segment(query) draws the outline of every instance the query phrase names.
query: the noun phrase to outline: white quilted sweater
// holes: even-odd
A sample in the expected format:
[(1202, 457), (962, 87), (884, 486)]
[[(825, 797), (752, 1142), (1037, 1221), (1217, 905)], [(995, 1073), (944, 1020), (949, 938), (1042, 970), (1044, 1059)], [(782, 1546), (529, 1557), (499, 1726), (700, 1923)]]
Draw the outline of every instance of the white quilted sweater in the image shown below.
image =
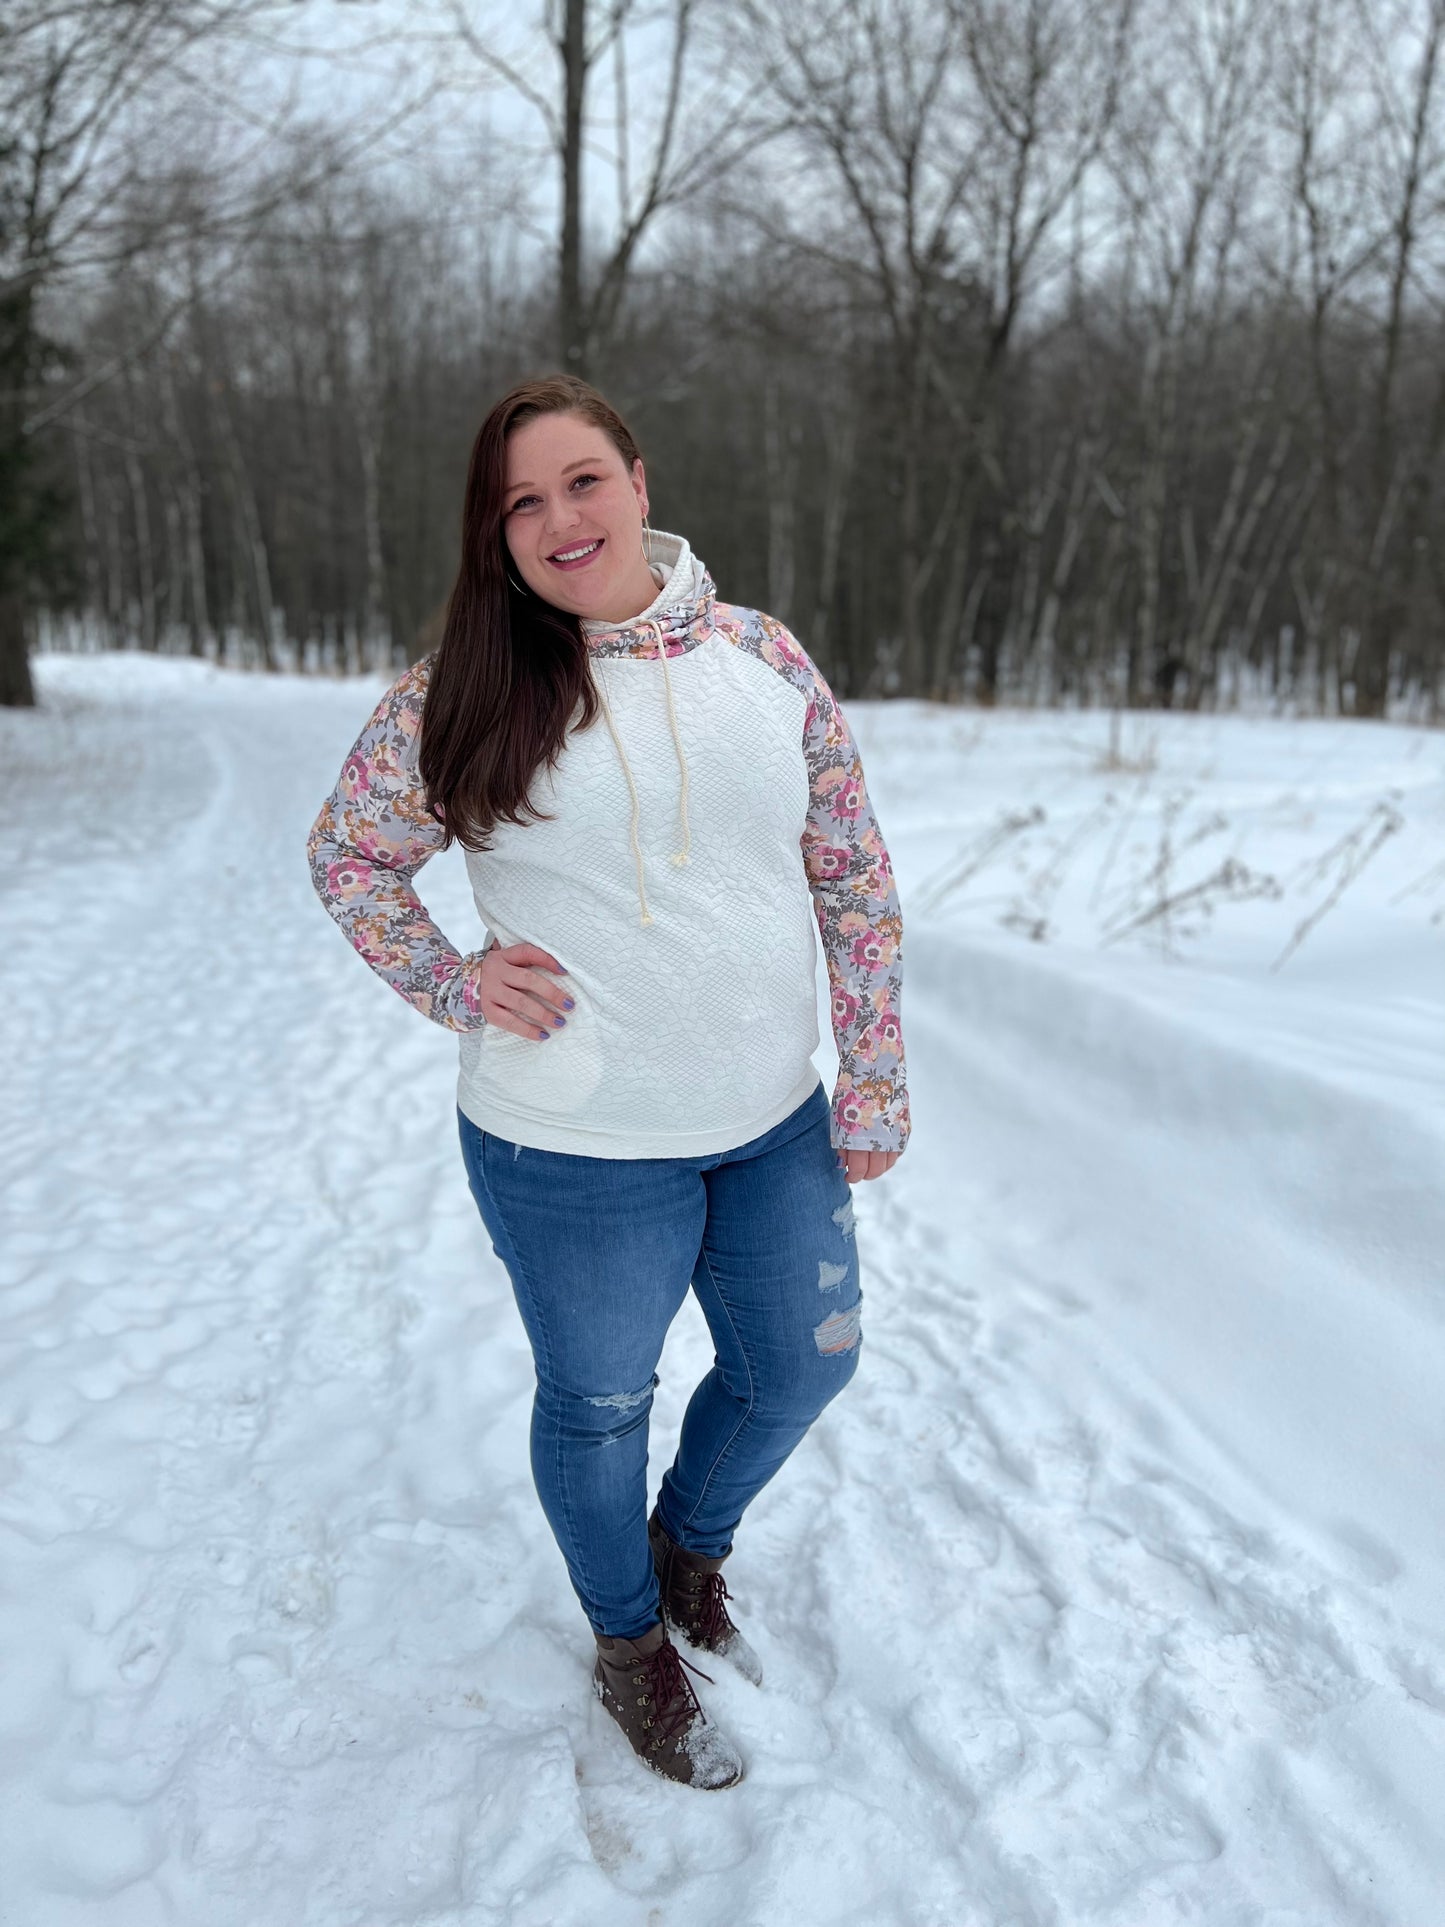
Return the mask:
[(463, 955), (431, 921), (410, 880), (440, 843), (441, 828), (426, 807), (415, 759), (430, 660), (414, 665), (382, 698), (313, 826), (308, 846), (317, 893), (367, 962), (419, 1010), (460, 1033), (459, 1107), (483, 1131), (540, 1150), (623, 1158), (706, 1155), (739, 1146), (788, 1116), (818, 1084), (815, 965), (822, 931), (841, 1070), (832, 1105), (835, 1143), (901, 1149), (909, 1128), (900, 1019), (901, 921), (886, 850), (866, 796), (856, 748), (826, 684), (783, 624), (718, 600), (711, 578), (682, 537), (652, 531), (649, 555), (663, 581), (656, 602), (626, 624), (582, 626), (604, 711), (587, 730), (571, 729), (553, 769), (539, 769), (529, 792), (544, 818), (495, 825), (487, 852), (465, 852), (475, 903), (492, 942), (534, 942), (559, 959), (576, 1006), (544, 1040), (486, 1023), (477, 994), (481, 951)]
[[(662, 658), (593, 653), (592, 674), (609, 707), (626, 766), (604, 718), (567, 740), (555, 771), (538, 779), (532, 798), (554, 821), (498, 825), (490, 852), (466, 854), (478, 914), (500, 944), (534, 941), (562, 962), (576, 1007), (545, 1043), (490, 1026), (461, 1035), (458, 1105), (481, 1129), (530, 1147), (616, 1157), (692, 1156), (732, 1148), (766, 1131), (796, 1108), (818, 1083), (815, 975), (817, 932), (800, 846), (810, 794), (801, 748), (805, 697), (762, 661), (713, 633), (665, 662), (688, 781), (689, 861), (679, 867), (681, 765), (669, 725)], [(640, 633), (670, 609), (697, 602), (702, 572), (680, 537), (658, 601), (623, 628)], [(629, 768), (638, 800), (637, 838), (646, 875), (641, 896), (630, 838)]]

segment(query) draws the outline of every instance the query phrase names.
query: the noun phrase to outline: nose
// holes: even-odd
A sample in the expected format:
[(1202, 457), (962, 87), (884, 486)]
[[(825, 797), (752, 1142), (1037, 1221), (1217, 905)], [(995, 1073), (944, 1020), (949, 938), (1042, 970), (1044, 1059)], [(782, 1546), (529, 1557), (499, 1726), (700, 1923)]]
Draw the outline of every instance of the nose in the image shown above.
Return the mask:
[(565, 497), (549, 501), (544, 520), (544, 534), (549, 539), (565, 536), (567, 532), (577, 526), (581, 518), (579, 504)]

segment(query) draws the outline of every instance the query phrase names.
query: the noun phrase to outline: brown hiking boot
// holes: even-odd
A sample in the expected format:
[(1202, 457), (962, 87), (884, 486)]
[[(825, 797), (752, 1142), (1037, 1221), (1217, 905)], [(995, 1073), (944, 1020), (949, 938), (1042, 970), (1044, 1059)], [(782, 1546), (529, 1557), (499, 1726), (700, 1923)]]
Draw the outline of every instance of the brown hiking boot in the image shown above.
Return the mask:
[(726, 1657), (750, 1682), (761, 1685), (762, 1669), (756, 1652), (731, 1620), (725, 1602), (731, 1596), (720, 1574), (723, 1558), (705, 1557), (682, 1548), (665, 1532), (655, 1507), (647, 1526), (659, 1583), (665, 1621), (694, 1647)]
[(733, 1786), (743, 1778), (743, 1762), (732, 1740), (705, 1714), (684, 1671), (685, 1665), (661, 1620), (635, 1641), (595, 1634), (598, 1656), (593, 1676), (594, 1690), (645, 1764), (663, 1776), (694, 1787), (715, 1790)]

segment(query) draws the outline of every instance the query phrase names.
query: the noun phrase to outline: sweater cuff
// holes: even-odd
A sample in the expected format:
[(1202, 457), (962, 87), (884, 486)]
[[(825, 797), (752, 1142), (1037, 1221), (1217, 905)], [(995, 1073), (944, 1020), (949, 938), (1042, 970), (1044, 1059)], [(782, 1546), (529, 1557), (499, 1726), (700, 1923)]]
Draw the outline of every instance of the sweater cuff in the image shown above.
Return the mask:
[(489, 945), (482, 950), (466, 954), (461, 959), (459, 967), (447, 978), (435, 997), (431, 1014), (436, 1022), (460, 1034), (485, 1028), (488, 1021), (481, 1006), (481, 966)]

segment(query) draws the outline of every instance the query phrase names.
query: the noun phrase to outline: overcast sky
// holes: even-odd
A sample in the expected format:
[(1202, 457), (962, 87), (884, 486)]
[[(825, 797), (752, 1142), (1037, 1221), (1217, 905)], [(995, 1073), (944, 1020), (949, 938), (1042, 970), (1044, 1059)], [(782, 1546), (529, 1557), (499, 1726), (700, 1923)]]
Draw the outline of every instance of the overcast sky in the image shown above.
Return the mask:
[[(232, 50), (226, 62), (230, 100), (246, 99), (254, 116), (264, 119), (280, 109), (363, 135), (370, 126), (380, 134), (358, 166), (410, 194), (426, 194), (438, 176), (450, 183), (488, 176), (517, 217), (530, 205), (537, 244), (553, 245), (559, 189), (559, 165), (540, 111), (469, 49), (449, 0), (309, 0), (278, 15), (276, 27), (259, 49)], [(560, 94), (560, 63), (543, 35), (541, 0), (464, 0), (477, 39), (508, 62), (550, 103)], [(634, 183), (639, 178), (653, 126), (649, 105), (664, 82), (671, 44), (664, 9), (654, 8), (626, 37), (631, 166)], [(618, 205), (616, 67), (610, 52), (595, 67), (589, 92), (587, 206), (595, 217), (610, 217)], [(704, 47), (691, 52), (691, 87), (712, 87)]]

